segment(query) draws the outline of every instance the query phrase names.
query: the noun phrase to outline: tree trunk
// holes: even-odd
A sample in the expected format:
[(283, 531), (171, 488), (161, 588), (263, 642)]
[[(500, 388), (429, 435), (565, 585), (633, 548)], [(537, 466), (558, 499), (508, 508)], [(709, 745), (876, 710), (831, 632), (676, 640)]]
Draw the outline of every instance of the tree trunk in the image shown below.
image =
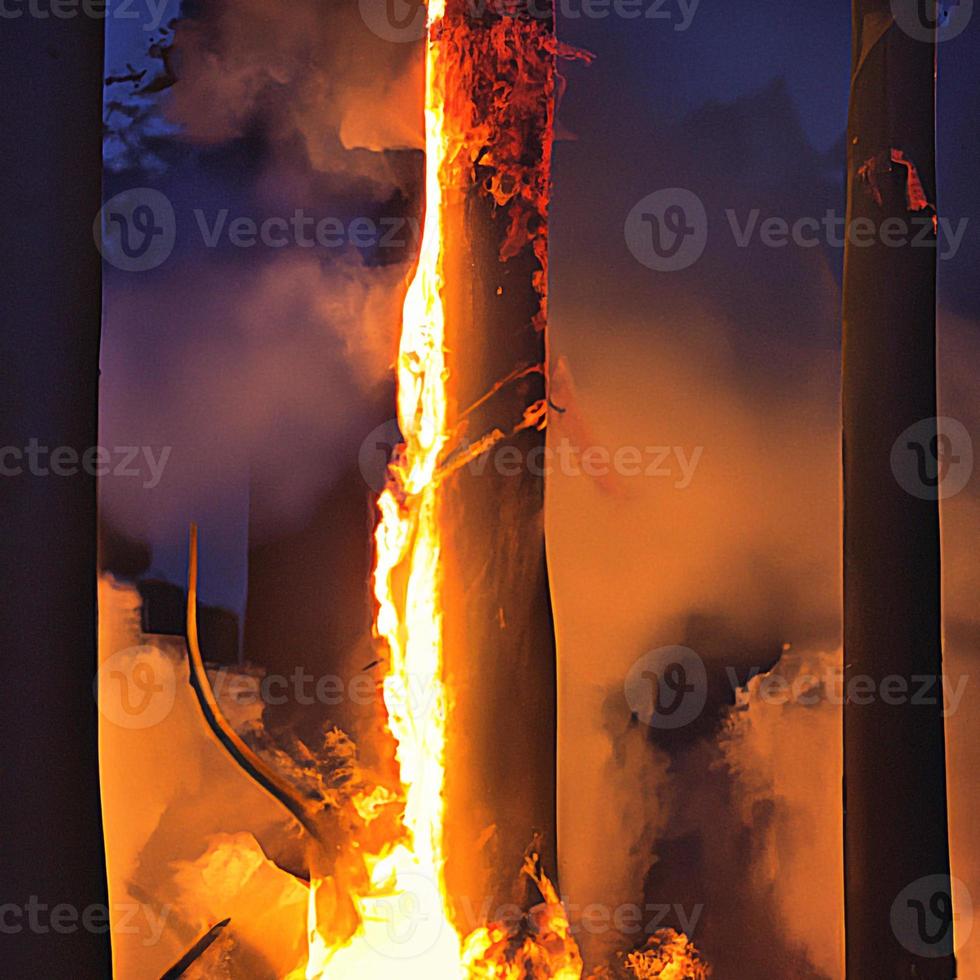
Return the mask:
[[(451, 0), (445, 18), (459, 37), (460, 90), (474, 104), (474, 128), (490, 135), (474, 148), (475, 164), (454, 189), (446, 233), (447, 358), (451, 426), (460, 438), (459, 459), (495, 430), (498, 441), (447, 477), (443, 492), (445, 657), (452, 702), (447, 762), (448, 880), (464, 928), (482, 925), (481, 908), (492, 918), (505, 905), (535, 902), (534, 890), (515, 886), (532, 835), (548, 876), (556, 876), (556, 682), (555, 645), (544, 539), (543, 425), (546, 397), (545, 281), (554, 76), (553, 22), (539, 3), (533, 16), (518, 3), (510, 4), (512, 15), (474, 14), (468, 4)], [(504, 200), (512, 187), (525, 187), (526, 193)], [(492, 148), (492, 163), (482, 156)]]
[[(875, 239), (870, 246), (848, 241), (845, 263), (843, 381), (844, 510), (844, 653), (847, 699), (844, 710), (846, 954), (848, 979), (955, 977), (952, 937), (944, 731), (941, 688), (941, 585), (938, 493), (929, 474), (937, 474), (936, 312), (935, 169), (935, 40), (916, 39), (894, 22), (890, 0), (854, 0), (854, 66), (848, 144), (848, 227), (856, 240)], [(899, 220), (925, 243), (899, 246), (881, 241)], [(918, 697), (920, 676), (932, 678), (931, 704)], [(908, 477), (925, 465), (919, 487)]]
[(24, 6), (21, 17), (3, 20), (0, 64), (3, 96), (0, 116), (8, 186), (4, 196), (2, 376), (2, 447), (9, 447), (0, 460), (4, 529), (0, 550), (0, 579), (4, 586), (0, 639), (4, 662), (2, 719), (3, 879), (3, 974), (9, 978), (111, 976), (106, 883), (98, 778), (97, 708), (93, 694), (96, 666), (96, 489), (93, 475), (53, 476), (50, 456), (37, 454), (33, 466), (25, 454), (32, 446), (72, 448), (76, 461), (97, 442), (97, 399), (101, 285), (100, 260), (91, 232), (101, 197), (101, 107), (104, 21), (75, 11), (75, 18), (32, 16)]

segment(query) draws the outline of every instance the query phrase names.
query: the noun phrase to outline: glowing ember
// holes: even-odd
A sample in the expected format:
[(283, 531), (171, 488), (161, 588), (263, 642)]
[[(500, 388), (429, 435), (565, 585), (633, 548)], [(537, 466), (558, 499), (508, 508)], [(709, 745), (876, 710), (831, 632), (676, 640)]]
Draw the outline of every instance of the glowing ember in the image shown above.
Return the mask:
[(650, 937), (644, 949), (628, 954), (625, 959), (625, 967), (639, 980), (708, 980), (711, 974), (710, 968), (703, 962), (693, 944), (683, 935), (671, 929), (664, 929)]

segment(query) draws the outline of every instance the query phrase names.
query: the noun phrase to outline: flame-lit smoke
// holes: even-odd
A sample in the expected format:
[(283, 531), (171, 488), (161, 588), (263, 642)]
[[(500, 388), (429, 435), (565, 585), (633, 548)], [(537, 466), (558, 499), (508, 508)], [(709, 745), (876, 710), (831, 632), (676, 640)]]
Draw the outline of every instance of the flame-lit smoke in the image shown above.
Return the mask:
[[(441, 587), (440, 467), (449, 438), (443, 266), (445, 246), (444, 217), (448, 189), (470, 172), (479, 152), (481, 165), (495, 171), (487, 189), (498, 207), (508, 209), (508, 231), (499, 256), (503, 262), (532, 242), (542, 267), (534, 285), (543, 293), (546, 266), (543, 240), (533, 230), (546, 207), (544, 170), (531, 181), (521, 179), (520, 139), (507, 139), (509, 122), (534, 108), (540, 94), (525, 84), (519, 100), (483, 93), (506, 104), (508, 114), (475, 125), (471, 117), (470, 86), (457, 84), (461, 78), (494, 88), (493, 63), (481, 71), (460, 61), (471, 38), (446, 21), (445, 0), (433, 0), (429, 7), (425, 89), (426, 213), (420, 257), (405, 300), (397, 367), (399, 424), (404, 441), (391, 465), (389, 485), (379, 499), (374, 586), (377, 608), (375, 631), (387, 654), (383, 697), (398, 773), (396, 792), (368, 786), (351, 801), (353, 833), (340, 841), (339, 853), (312, 855), (307, 910), (307, 957), (288, 974), (290, 980), (355, 977), (362, 980), (378, 977), (579, 980), (584, 967), (561, 898), (531, 849), (521, 874), (541, 900), (513, 923), (490, 922), (469, 933), (455, 924), (444, 874), (446, 810), (444, 789), (449, 693), (444, 687)], [(244, 838), (215, 837), (185, 877), (193, 882), (226, 873), (225, 885), (264, 876), (280, 886), (280, 871)], [(663, 951), (639, 950), (624, 959), (625, 975), (699, 978), (707, 974), (690, 972), (696, 956), (683, 936)], [(489, 30), (484, 43), (502, 58), (522, 25), (506, 19)], [(529, 57), (553, 57), (556, 47), (540, 24), (527, 25)], [(543, 424), (544, 403), (529, 408), (524, 424)], [(207, 906), (199, 915), (211, 919), (220, 914)], [(325, 809), (340, 809), (318, 792)], [(401, 813), (398, 827), (389, 818), (393, 809)], [(535, 326), (544, 327), (544, 306)], [(548, 107), (548, 136), (553, 119)], [(421, 707), (416, 693), (426, 692)]]

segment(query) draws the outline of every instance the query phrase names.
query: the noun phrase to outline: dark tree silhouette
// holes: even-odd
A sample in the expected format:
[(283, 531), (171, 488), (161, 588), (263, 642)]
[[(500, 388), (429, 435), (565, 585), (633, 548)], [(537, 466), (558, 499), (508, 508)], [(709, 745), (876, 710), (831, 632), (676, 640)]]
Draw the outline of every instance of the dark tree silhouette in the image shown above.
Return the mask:
[[(32, 475), (28, 462), (7, 454), (3, 460), (0, 554), (3, 593), (0, 638), (4, 667), (0, 713), (2, 827), (2, 901), (20, 908), (20, 914), (6, 910), (2, 973), (9, 978), (111, 976), (106, 884), (98, 778), (97, 709), (93, 694), (96, 664), (96, 493), (94, 476)], [(2, 30), (0, 123), (6, 172), (0, 289), (4, 322), (0, 340), (0, 446), (29, 449), (32, 440), (45, 447), (70, 447), (78, 456), (97, 442), (97, 399), (101, 285), (99, 256), (91, 234), (101, 195), (101, 106), (104, 20), (74, 10), (75, 17), (35, 17), (24, 4), (19, 17), (4, 20)], [(62, 909), (53, 920), (51, 911), (62, 903), (72, 907), (74, 918)]]
[(880, 693), (884, 678), (942, 675), (939, 508), (926, 487), (919, 495), (901, 486), (892, 469), (892, 449), (909, 426), (929, 419), (919, 436), (923, 451), (935, 452), (936, 380), (936, 251), (932, 224), (936, 201), (935, 140), (935, 40), (917, 39), (896, 24), (889, 0), (854, 0), (853, 84), (848, 145), (849, 228), (881, 229), (890, 218), (926, 231), (925, 243), (896, 247), (877, 238), (871, 246), (848, 244), (845, 262), (843, 380), (844, 510), (844, 656), (849, 697), (844, 710), (846, 939), (848, 979), (955, 977), (950, 930), (936, 922), (927, 930), (939, 943), (917, 949), (915, 902), (934, 903), (941, 917), (949, 913), (948, 895), (907, 893), (915, 881), (949, 874), (945, 749), (942, 704), (869, 696), (859, 679), (869, 678)]

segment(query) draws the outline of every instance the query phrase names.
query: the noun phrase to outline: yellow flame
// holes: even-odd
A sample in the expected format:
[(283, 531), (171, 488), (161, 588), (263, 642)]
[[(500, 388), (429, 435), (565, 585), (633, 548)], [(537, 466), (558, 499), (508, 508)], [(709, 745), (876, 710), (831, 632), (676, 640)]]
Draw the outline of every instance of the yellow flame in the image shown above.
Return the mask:
[(374, 590), (378, 606), (375, 628), (389, 649), (389, 664), (382, 688), (404, 793), (406, 838), (389, 846), (381, 855), (365, 856), (371, 882), (367, 894), (353, 897), (363, 924), (353, 940), (339, 948), (330, 945), (318, 913), (317, 891), (326, 886), (317, 880), (312, 883), (309, 915), (310, 949), (306, 978), (386, 980), (394, 975), (407, 978), (464, 977), (459, 938), (450, 920), (444, 873), (444, 778), (447, 702), (443, 679), (439, 525), (436, 468), (448, 434), (442, 263), (444, 200), (440, 174), (450, 148), (438, 62), (438, 45), (432, 41), (432, 29), (444, 14), (444, 0), (430, 0), (428, 11), (427, 72), (425, 115), (426, 149), (426, 209), (419, 261), (405, 299), (397, 369), (399, 422), (404, 441), (399, 460), (391, 466), (392, 480), (379, 499)]
[(399, 423), (404, 443), (390, 467), (389, 485), (378, 500), (379, 520), (375, 534), (376, 560), (373, 585), (378, 607), (374, 630), (387, 644), (390, 664), (382, 685), (389, 729), (394, 739), (404, 799), (405, 838), (391, 843), (379, 854), (363, 856), (371, 883), (352, 897), (361, 925), (351, 941), (331, 942), (328, 917), (334, 883), (313, 877), (308, 916), (309, 946), (306, 980), (388, 980), (393, 976), (421, 980), (505, 979), (530, 976), (580, 980), (582, 964), (560, 901), (544, 874), (534, 877), (546, 899), (537, 928), (558, 950), (549, 954), (529, 939), (515, 951), (506, 930), (490, 924), (463, 938), (453, 925), (445, 876), (445, 759), (448, 701), (443, 679), (443, 664), (438, 463), (448, 437), (448, 410), (443, 265), (447, 174), (454, 146), (461, 138), (446, 119), (446, 73), (436, 35), (445, 11), (445, 0), (429, 0), (427, 20), (425, 124), (426, 173), (426, 209), (419, 260), (404, 303), (397, 371)]
[[(443, 265), (447, 189), (453, 153), (463, 138), (447, 117), (447, 67), (438, 37), (447, 0), (429, 0), (427, 16), (425, 117), (426, 205), (420, 256), (404, 302), (397, 372), (399, 423), (404, 442), (389, 468), (389, 485), (380, 496), (373, 584), (377, 607), (375, 631), (388, 647), (388, 669), (382, 684), (388, 727), (394, 740), (404, 805), (404, 835), (373, 854), (362, 854), (369, 881), (350, 894), (360, 925), (353, 938), (333, 939), (329, 924), (339, 882), (312, 875), (308, 912), (308, 962), (288, 980), (482, 980), (582, 980), (583, 964), (565, 910), (552, 883), (531, 857), (523, 870), (543, 896), (519, 935), (491, 922), (464, 936), (454, 926), (445, 876), (445, 769), (448, 699), (443, 679), (443, 653), (439, 462), (449, 437)], [(391, 798), (378, 789), (354, 804), (363, 818), (372, 818)], [(540, 424), (544, 404), (529, 407), (520, 428)]]

